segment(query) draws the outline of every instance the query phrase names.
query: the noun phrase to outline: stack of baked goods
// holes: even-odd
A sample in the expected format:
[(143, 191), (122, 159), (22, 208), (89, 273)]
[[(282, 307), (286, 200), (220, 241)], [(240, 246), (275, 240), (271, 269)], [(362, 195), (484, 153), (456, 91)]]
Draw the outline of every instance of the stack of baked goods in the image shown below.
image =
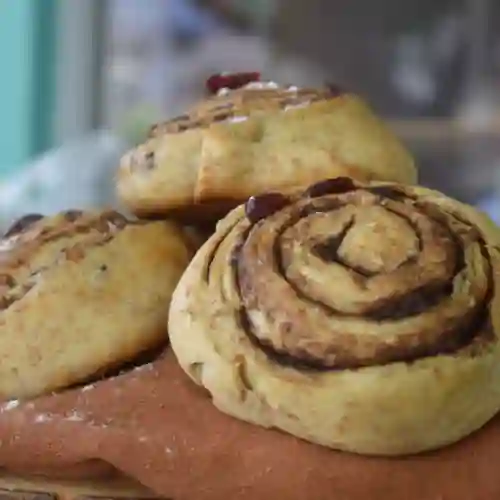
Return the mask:
[(416, 168), (409, 153), (360, 98), (334, 87), (307, 89), (261, 81), (257, 73), (214, 76), (206, 83), (212, 95), (182, 116), (154, 127), (145, 143), (128, 152), (118, 169), (117, 190), (130, 218), (110, 211), (71, 211), (51, 217), (29, 216), (15, 224), (1, 239), (2, 309), (0, 363), (0, 461), (4, 498), (169, 498), (177, 500), (256, 499), (261, 498), (333, 500), (489, 500), (500, 497), (500, 483), (494, 470), (500, 458), (500, 317), (500, 231), (485, 215), (441, 193), (417, 185)]

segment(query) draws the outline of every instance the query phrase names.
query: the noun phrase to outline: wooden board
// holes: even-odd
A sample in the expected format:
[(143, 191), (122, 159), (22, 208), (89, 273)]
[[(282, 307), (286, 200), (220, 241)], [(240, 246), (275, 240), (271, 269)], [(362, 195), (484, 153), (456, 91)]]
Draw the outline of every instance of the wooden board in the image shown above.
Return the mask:
[(0, 500), (113, 500), (117, 499), (156, 500), (160, 498), (141, 485), (131, 480), (124, 478), (115, 478), (84, 480), (53, 480), (40, 477), (24, 477), (0, 473)]

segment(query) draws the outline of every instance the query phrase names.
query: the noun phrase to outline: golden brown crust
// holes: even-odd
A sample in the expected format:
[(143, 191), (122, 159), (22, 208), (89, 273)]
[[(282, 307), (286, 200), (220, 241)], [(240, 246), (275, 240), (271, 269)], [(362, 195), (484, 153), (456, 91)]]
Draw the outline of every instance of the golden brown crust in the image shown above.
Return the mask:
[(25, 398), (66, 387), (116, 366), (166, 341), (166, 312), (173, 289), (192, 255), (192, 250), (181, 230), (171, 223), (131, 221), (114, 211), (98, 212), (70, 211), (53, 216), (16, 223), (0, 242), (0, 275), (2, 280), (1, 295), (0, 352), (2, 356), (0, 367), (0, 395), (4, 397)]
[(264, 426), (273, 426), (326, 446), (373, 454), (404, 454), (435, 448), (457, 440), (480, 427), (500, 409), (500, 342), (500, 300), (497, 294), (500, 238), (498, 229), (477, 211), (429, 189), (380, 183), (358, 184), (342, 179), (334, 183), (314, 187), (305, 195), (280, 203), (265, 196), (252, 200), (253, 206), (240, 207), (221, 222), (215, 234), (198, 252), (179, 284), (172, 303), (169, 322), (172, 345), (184, 370), (198, 383), (208, 389), (220, 410)]
[(351, 94), (331, 95), (328, 90), (290, 88), (259, 88), (245, 87), (209, 99), (195, 106), (187, 114), (153, 127), (148, 141), (124, 155), (118, 172), (117, 185), (118, 194), (124, 204), (134, 212), (141, 214), (171, 212), (196, 220), (217, 218), (250, 196), (273, 190), (290, 192), (324, 178), (345, 175), (364, 180), (376, 179), (412, 183), (416, 181), (416, 169), (412, 158), (400, 143), (362, 100)]

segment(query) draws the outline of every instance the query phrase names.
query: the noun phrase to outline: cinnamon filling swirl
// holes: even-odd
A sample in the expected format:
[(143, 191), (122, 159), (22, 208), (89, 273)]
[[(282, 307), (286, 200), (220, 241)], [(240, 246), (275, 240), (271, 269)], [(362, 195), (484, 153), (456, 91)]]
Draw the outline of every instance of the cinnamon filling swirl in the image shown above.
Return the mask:
[[(455, 354), (463, 350), (471, 355), (486, 347), (491, 336), (489, 308), (493, 289), (492, 269), (486, 245), (478, 231), (460, 217), (426, 201), (407, 195), (402, 189), (386, 186), (363, 188), (346, 179), (337, 179), (313, 186), (299, 199), (285, 204), (282, 197), (263, 198), (261, 206), (255, 198), (247, 208), (248, 226), (230, 252), (235, 292), (240, 298), (239, 324), (251, 341), (277, 362), (302, 369), (325, 370), (353, 369), (397, 362), (410, 362), (424, 357)], [(224, 246), (223, 241), (215, 252)]]

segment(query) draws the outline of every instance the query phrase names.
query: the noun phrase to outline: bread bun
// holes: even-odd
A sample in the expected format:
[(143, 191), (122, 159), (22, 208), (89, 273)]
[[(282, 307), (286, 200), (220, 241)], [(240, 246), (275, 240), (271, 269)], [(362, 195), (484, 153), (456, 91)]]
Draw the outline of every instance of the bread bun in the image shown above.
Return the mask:
[(167, 341), (166, 322), (171, 295), (193, 252), (182, 231), (172, 223), (132, 221), (114, 211), (102, 212), (69, 211), (50, 217), (28, 216), (16, 222), (0, 242), (1, 317), (0, 326), (0, 398), (28, 398), (70, 386), (115, 367)]
[(226, 217), (192, 261), (174, 294), (169, 319), (171, 344), (182, 367), (191, 378), (209, 391), (216, 406), (227, 414), (267, 427), (276, 427), (307, 440), (333, 448), (365, 454), (401, 455), (439, 448), (467, 436), (491, 419), (500, 410), (500, 299), (497, 292), (500, 278), (500, 231), (491, 221), (474, 209), (429, 189), (385, 183), (359, 183), (343, 178), (321, 182), (297, 197), (270, 194), (252, 199)]
[(363, 180), (381, 180), (415, 183), (417, 175), (413, 159), (399, 141), (360, 98), (350, 93), (341, 93), (331, 89), (311, 89), (292, 87), (278, 87), (275, 83), (252, 82), (236, 90), (223, 89), (216, 95), (200, 103), (183, 115), (154, 127), (147, 141), (127, 153), (122, 159), (117, 178), (117, 194), (127, 208), (137, 214), (171, 213), (191, 221), (218, 219), (250, 196), (274, 190), (288, 193), (327, 177), (348, 176)]

